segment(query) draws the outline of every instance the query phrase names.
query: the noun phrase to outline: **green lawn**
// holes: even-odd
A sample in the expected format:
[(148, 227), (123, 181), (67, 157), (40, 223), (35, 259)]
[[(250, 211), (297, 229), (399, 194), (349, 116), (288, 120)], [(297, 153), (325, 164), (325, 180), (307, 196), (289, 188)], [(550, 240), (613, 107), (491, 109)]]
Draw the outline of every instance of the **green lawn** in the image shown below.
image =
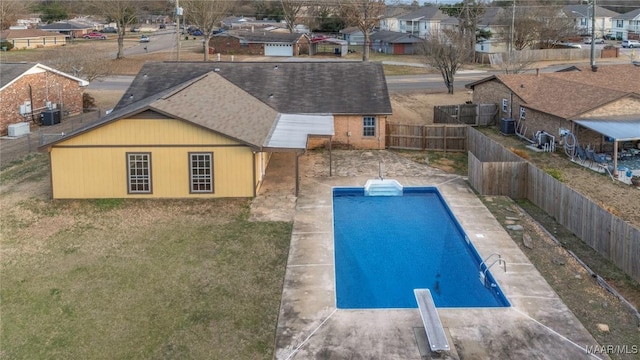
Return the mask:
[[(48, 177), (35, 176), (48, 168), (32, 166), (46, 156), (38, 156), (1, 172), (13, 171), (18, 176), (2, 176), (1, 243), (1, 357), (9, 359), (120, 359), (143, 358), (246, 359), (272, 359), (276, 326), (292, 224), (281, 222), (248, 222), (250, 200), (243, 199), (209, 200), (60, 200), (52, 201), (40, 196), (19, 196), (14, 192), (48, 183)], [(28, 167), (29, 171), (19, 171), (19, 167)]]

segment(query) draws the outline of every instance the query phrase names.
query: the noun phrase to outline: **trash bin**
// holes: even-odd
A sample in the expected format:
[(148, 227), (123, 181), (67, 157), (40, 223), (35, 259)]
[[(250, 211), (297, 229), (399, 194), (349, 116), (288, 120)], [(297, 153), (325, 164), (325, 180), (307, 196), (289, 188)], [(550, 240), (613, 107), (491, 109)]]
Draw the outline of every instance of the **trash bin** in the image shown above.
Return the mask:
[(341, 53), (340, 48), (334, 48), (334, 54), (336, 55), (340, 55)]

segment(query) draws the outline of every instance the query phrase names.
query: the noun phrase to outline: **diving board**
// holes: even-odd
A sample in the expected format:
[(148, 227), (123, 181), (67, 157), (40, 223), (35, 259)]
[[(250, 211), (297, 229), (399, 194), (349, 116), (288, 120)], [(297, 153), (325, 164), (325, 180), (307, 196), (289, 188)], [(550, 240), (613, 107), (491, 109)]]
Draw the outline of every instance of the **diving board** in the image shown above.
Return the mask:
[(414, 292), (427, 337), (430, 345), (430, 350), (435, 352), (450, 351), (450, 347), (442, 324), (436, 309), (431, 293), (429, 289), (414, 289)]

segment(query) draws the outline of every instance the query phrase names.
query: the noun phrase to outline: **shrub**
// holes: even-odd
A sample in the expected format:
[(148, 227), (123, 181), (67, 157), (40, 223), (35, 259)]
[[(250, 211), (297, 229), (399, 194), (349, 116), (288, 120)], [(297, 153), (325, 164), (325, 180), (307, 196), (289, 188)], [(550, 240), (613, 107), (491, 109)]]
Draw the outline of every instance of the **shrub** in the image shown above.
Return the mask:
[(4, 51), (8, 51), (12, 50), (14, 46), (13, 43), (12, 43), (8, 41), (3, 41), (1, 42), (0, 43), (0, 48), (4, 50)]

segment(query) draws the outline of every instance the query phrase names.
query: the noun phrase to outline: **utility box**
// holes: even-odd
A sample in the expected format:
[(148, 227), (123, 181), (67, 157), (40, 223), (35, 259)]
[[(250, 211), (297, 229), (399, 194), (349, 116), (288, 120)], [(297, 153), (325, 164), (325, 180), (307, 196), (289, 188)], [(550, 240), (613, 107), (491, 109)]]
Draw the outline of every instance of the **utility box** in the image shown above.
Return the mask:
[(500, 131), (502, 135), (511, 135), (515, 134), (515, 123), (514, 119), (510, 118), (502, 118), (501, 120), (500, 127)]
[(12, 124), (8, 126), (8, 136), (11, 137), (18, 137), (29, 134), (30, 132), (30, 127), (28, 122), (19, 122), (21, 123)]
[(52, 125), (59, 124), (61, 120), (61, 114), (60, 109), (51, 109), (43, 111), (40, 115), (42, 126), (50, 126)]

